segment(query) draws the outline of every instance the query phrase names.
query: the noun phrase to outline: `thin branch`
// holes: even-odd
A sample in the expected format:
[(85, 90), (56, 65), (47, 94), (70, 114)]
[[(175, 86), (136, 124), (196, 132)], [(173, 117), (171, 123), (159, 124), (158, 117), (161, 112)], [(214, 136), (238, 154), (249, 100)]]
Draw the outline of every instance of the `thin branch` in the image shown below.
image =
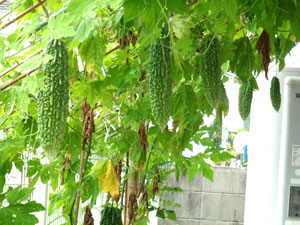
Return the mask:
[(68, 127), (69, 127), (78, 134), (82, 137), (83, 137), (83, 135), (69, 124), (70, 123), (66, 123)]
[[(33, 69), (24, 74), (23, 74), (14, 80), (5, 85), (4, 84), (1, 88), (0, 86), (0, 91), (1, 91), (12, 85), (18, 81), (22, 79), (28, 75), (32, 73), (38, 69), (39, 68), (34, 68), (36, 69)], [(111, 53), (119, 48), (120, 48), (120, 46), (116, 46), (116, 47), (112, 49), (105, 53), (105, 55), (107, 55)], [(48, 0), (43, 0), (46, 1)]]
[[(42, 4), (41, 6), (47, 18), (51, 17), (50, 16), (48, 10), (45, 5)], [(37, 0), (40, 2), (41, 2), (41, 0)]]
[(77, 191), (74, 198), (74, 199), (71, 206), (69, 215), (70, 219), (70, 224), (73, 225), (73, 211), (76, 201), (77, 195)]
[(1, 0), (0, 3), (0, 5), (7, 1), (8, 0)]
[(41, 1), (31, 7), (24, 11), (13, 19), (5, 24), (0, 28), (0, 30), (2, 30), (10, 25), (30, 12), (32, 11), (39, 6), (46, 2), (48, 0), (41, 0)]
[(49, 223), (46, 225), (49, 225), (53, 223), (57, 220), (63, 217), (64, 217), (64, 215), (60, 215), (60, 216), (54, 219)]
[(6, 60), (19, 54), (23, 52), (29, 48), (33, 47), (33, 45), (30, 45), (26, 47), (25, 48), (18, 52), (14, 53), (13, 54), (3, 58), (5, 60)]
[[(113, 133), (123, 128), (124, 127), (118, 127), (117, 129), (112, 131), (113, 132), (108, 133), (111, 135)], [(106, 134), (104, 134), (100, 136), (95, 139), (98, 140), (106, 136)], [(111, 137), (112, 136), (110, 136), (110, 137)]]
[(0, 87), (0, 91), (2, 91), (8, 87), (12, 85), (18, 81), (22, 79), (32, 73), (38, 69), (39, 68), (34, 68), (36, 69), (31, 69), (31, 70), (21, 75), (15, 79), (4, 85)]
[[(98, 131), (94, 132), (97, 133), (104, 131), (106, 129), (105, 124), (102, 124), (102, 125), (98, 127)], [(107, 122), (109, 122), (109, 124), (113, 122), (114, 121), (119, 120), (117, 119), (119, 118), (115, 117)]]
[(189, 4), (188, 7), (191, 7), (198, 3), (198, 0), (195, 0), (195, 1)]
[(0, 74), (0, 78), (5, 75), (12, 71), (13, 70), (21, 65), (27, 60), (32, 57), (38, 54), (44, 50), (41, 49), (37, 51), (28, 56), (21, 60), (17, 63), (11, 67), (1, 73)]
[(120, 45), (117, 46), (105, 53), (105, 56), (111, 53), (120, 48)]

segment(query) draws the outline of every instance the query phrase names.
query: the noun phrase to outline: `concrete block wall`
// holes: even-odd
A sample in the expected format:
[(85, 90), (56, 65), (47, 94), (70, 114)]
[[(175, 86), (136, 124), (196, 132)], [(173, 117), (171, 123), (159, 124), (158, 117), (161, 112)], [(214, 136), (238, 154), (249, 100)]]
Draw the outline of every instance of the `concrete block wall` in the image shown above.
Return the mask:
[(180, 204), (180, 208), (172, 207), (168, 208), (176, 211), (177, 221), (158, 219), (158, 225), (243, 225), (245, 200), (246, 176), (246, 168), (214, 167), (214, 183), (202, 176), (196, 175), (194, 179), (189, 183), (187, 176), (181, 176), (178, 183), (177, 182), (173, 173), (167, 181), (166, 184), (173, 187), (179, 186), (184, 192), (169, 192), (164, 194), (164, 199)]

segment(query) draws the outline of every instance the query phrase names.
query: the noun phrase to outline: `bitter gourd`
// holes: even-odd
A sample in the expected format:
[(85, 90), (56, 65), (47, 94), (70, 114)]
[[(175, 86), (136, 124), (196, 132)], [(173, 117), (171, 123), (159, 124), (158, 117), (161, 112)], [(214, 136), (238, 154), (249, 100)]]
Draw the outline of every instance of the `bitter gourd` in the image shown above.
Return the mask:
[(271, 102), (273, 107), (276, 111), (279, 111), (281, 103), (281, 99), (280, 86), (280, 82), (278, 78), (277, 77), (273, 77), (271, 82), (270, 93)]
[[(171, 70), (170, 59), (170, 50), (169, 37), (163, 36), (162, 38), (158, 38), (152, 46), (151, 44), (150, 51), (149, 72), (148, 81), (150, 100), (152, 115), (154, 119), (162, 131), (165, 128), (168, 122), (171, 115), (172, 107), (171, 108), (172, 88)], [(163, 33), (164, 34), (168, 33), (165, 30)]]
[(221, 92), (221, 86), (220, 88), (221, 80), (221, 76), (220, 53), (220, 45), (218, 39), (211, 34), (204, 36), (202, 43), (200, 47), (200, 74), (202, 81), (205, 95), (208, 102), (213, 108), (217, 108), (220, 100)]
[(221, 108), (224, 113), (224, 117), (225, 116), (228, 114), (229, 108), (229, 100), (227, 95), (226, 90), (222, 81), (220, 85), (221, 90), (220, 91), (220, 96), (221, 94), (220, 99), (219, 108)]
[(100, 225), (122, 225), (121, 209), (115, 207), (111, 207), (107, 206), (101, 212), (101, 218)]
[(245, 120), (248, 118), (248, 117), (250, 113), (252, 100), (253, 94), (253, 82), (250, 78), (247, 83), (242, 83), (239, 90), (239, 97), (238, 106), (240, 115), (244, 121)]
[(68, 83), (68, 54), (65, 45), (62, 41), (53, 39), (48, 42), (45, 54), (53, 57), (45, 64), (40, 67), (45, 76), (44, 81), (44, 87), (39, 90), (38, 95), (38, 126), (41, 145), (50, 161), (54, 159), (60, 146), (62, 140), (64, 136), (67, 114), (68, 116), (68, 102), (69, 98)]

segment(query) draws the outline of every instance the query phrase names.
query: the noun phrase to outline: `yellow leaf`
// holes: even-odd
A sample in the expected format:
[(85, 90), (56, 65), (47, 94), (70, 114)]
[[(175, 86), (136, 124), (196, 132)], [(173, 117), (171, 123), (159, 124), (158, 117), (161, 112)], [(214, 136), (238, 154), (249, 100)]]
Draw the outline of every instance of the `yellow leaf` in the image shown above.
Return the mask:
[(293, 43), (294, 42), (296, 41), (296, 36), (292, 35), (291, 34), (290, 39)]
[(120, 194), (120, 183), (118, 178), (114, 167), (111, 159), (109, 159), (103, 166), (103, 168), (98, 172), (97, 176), (98, 180), (98, 184), (100, 192), (105, 192), (103, 193), (109, 192), (112, 197), (117, 199)]

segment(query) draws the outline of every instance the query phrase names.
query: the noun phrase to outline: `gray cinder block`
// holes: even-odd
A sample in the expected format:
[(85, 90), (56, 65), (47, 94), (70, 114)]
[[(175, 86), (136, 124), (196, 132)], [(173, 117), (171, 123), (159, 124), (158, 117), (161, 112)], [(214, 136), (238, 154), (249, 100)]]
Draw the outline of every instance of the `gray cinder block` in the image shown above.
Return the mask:
[(243, 223), (235, 222), (228, 222), (212, 221), (202, 221), (201, 220), (200, 225), (243, 225)]
[(201, 193), (182, 192), (178, 193), (173, 192), (165, 194), (164, 199), (168, 200), (168, 199), (172, 201), (181, 205), (181, 207), (180, 208), (176, 207), (167, 207), (168, 209), (173, 210), (175, 211), (177, 218), (196, 219), (200, 219), (201, 198)]
[(202, 210), (201, 219), (207, 220), (211, 220), (229, 222), (243, 222), (244, 216), (245, 197), (243, 196), (230, 195), (220, 194), (209, 194), (205, 193), (203, 194), (202, 205)]
[(179, 186), (182, 190), (187, 191), (199, 192), (202, 191), (202, 186), (203, 178), (202, 174), (201, 176), (197, 174), (192, 181), (188, 182), (188, 177), (187, 173), (186, 176), (180, 176), (178, 182), (176, 180), (175, 173), (172, 173), (169, 177), (166, 183), (168, 186)]
[(207, 179), (203, 179), (203, 192), (211, 192), (224, 193), (241, 194), (245, 194), (246, 184), (246, 169), (244, 168), (239, 168), (219, 167), (215, 167), (214, 170), (214, 180), (212, 183), (211, 181)]
[(177, 219), (177, 221), (172, 221), (167, 219), (163, 220), (164, 219), (159, 219), (158, 221), (158, 225), (201, 225), (200, 221), (199, 220), (183, 219)]

